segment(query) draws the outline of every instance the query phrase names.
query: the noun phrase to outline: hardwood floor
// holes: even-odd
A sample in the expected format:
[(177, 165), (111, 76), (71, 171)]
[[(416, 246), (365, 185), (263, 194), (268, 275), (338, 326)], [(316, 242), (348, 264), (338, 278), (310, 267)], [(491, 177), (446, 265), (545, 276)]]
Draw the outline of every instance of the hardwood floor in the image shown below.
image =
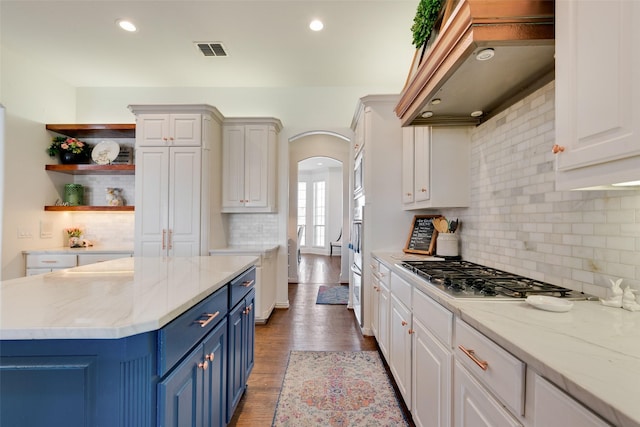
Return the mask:
[(319, 284), (336, 284), (339, 276), (339, 257), (332, 258), (310, 255), (302, 255), (300, 284), (289, 284), (289, 296), (290, 308), (275, 310), (266, 325), (256, 325), (255, 365), (248, 381), (248, 387), (229, 425), (234, 426), (260, 427), (271, 425), (290, 351), (295, 350), (324, 351), (377, 350), (375, 338), (362, 336), (352, 311), (344, 305), (319, 305), (315, 304)]

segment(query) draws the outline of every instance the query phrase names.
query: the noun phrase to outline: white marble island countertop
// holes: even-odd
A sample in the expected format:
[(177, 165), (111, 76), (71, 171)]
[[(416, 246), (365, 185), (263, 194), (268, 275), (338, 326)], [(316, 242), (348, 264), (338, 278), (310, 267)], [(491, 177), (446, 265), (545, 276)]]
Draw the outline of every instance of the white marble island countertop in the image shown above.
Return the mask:
[(400, 261), (390, 253), (373, 253), (376, 257), (393, 266), (392, 271), (408, 280), (416, 287), (430, 296), (459, 317), (527, 364), (528, 368), (548, 379), (616, 426), (627, 427), (640, 427), (640, 313), (601, 305), (598, 301), (575, 301), (571, 311), (559, 313), (537, 309), (522, 300), (485, 300), (455, 299), (397, 266)]
[(132, 257), (103, 262), (41, 275), (26, 277), (0, 282), (0, 340), (52, 339), (116, 339), (159, 329), (257, 262), (256, 256), (221, 255), (212, 256), (176, 258)]

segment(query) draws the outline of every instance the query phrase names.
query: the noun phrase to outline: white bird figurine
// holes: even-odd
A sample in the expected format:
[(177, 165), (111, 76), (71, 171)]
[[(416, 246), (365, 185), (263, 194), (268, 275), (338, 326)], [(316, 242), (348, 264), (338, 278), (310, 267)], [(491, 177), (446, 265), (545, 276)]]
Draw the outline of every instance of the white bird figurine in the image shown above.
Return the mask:
[(637, 291), (627, 286), (624, 290), (623, 294), (622, 303), (622, 308), (631, 311), (640, 311), (640, 304), (637, 303), (635, 294)]
[(600, 299), (601, 304), (607, 306), (614, 307), (618, 307), (618, 308), (622, 307), (623, 291), (620, 286), (623, 279), (619, 279), (614, 282), (612, 279), (609, 279), (612, 286), (609, 290), (607, 298), (603, 299)]

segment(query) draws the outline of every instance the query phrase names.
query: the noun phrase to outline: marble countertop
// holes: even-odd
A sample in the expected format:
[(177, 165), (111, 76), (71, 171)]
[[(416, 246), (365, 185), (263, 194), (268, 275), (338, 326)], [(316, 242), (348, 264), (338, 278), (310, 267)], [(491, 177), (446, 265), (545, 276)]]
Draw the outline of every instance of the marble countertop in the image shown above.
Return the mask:
[[(529, 368), (551, 381), (616, 426), (630, 427), (640, 425), (640, 312), (632, 312), (619, 308), (605, 307), (597, 301), (575, 301), (571, 311), (561, 313), (544, 311), (533, 307), (521, 300), (505, 300), (495, 301), (454, 299), (397, 266), (392, 270), (404, 278), (411, 281), (414, 285), (527, 364)], [(400, 261), (388, 253), (374, 253), (376, 257), (391, 266)]]
[(220, 248), (210, 249), (209, 252), (210, 255), (222, 254), (243, 254), (258, 255), (262, 256), (269, 257), (275, 253), (279, 249), (279, 244), (275, 244), (245, 245), (230, 245), (224, 248)]
[(39, 275), (0, 282), (0, 340), (48, 339), (116, 339), (159, 329), (224, 285), (258, 261), (255, 256), (220, 255), (182, 258), (130, 257)]
[(43, 254), (47, 255), (54, 254), (89, 254), (93, 253), (108, 254), (130, 254), (134, 252), (133, 247), (123, 247), (103, 246), (94, 246), (78, 248), (61, 247), (55, 248), (43, 249), (23, 250), (22, 253), (26, 255), (38, 255)]

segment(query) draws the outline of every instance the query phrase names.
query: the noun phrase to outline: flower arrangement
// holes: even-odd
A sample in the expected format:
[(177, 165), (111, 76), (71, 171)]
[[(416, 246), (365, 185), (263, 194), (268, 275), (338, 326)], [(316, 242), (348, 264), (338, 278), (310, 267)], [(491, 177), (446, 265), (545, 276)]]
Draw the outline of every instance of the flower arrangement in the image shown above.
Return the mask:
[(83, 233), (83, 230), (77, 227), (66, 228), (65, 230), (69, 238), (70, 237), (81, 237)]
[(84, 153), (88, 148), (87, 144), (75, 138), (63, 137), (53, 137), (50, 145), (48, 149), (48, 154), (52, 157), (59, 153), (63, 151), (67, 151), (76, 154), (80, 154)]

